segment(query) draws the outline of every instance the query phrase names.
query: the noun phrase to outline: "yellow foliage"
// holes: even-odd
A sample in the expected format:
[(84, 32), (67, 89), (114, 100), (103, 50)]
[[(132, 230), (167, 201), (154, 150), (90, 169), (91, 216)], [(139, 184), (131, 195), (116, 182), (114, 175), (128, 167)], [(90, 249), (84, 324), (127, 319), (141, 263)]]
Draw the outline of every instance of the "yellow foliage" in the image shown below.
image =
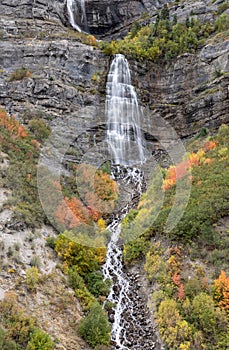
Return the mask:
[(39, 272), (37, 267), (32, 267), (26, 270), (26, 283), (29, 289), (34, 290), (40, 279), (40, 277)]
[(105, 230), (106, 228), (106, 223), (104, 219), (100, 218), (97, 222), (98, 228), (101, 230)]

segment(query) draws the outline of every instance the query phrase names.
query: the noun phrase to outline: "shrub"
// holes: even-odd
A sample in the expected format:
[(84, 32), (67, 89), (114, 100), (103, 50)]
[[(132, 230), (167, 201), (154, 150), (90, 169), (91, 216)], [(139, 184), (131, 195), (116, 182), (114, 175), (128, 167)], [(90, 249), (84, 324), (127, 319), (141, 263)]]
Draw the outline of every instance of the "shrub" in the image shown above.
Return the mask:
[(37, 267), (34, 266), (26, 270), (26, 283), (29, 289), (34, 290), (39, 281), (40, 277), (39, 276), (39, 272)]
[(11, 73), (11, 75), (9, 81), (22, 80), (22, 79), (27, 77), (27, 78), (32, 76), (32, 74), (27, 68), (23, 67), (20, 68)]
[(74, 291), (77, 298), (79, 299), (80, 303), (84, 310), (88, 310), (95, 301), (95, 299), (88, 290), (86, 286), (83, 278), (78, 274), (78, 270), (77, 266), (74, 266), (68, 270), (68, 280), (69, 284)]
[(36, 139), (37, 140), (41, 142), (42, 142), (50, 135), (51, 131), (50, 127), (41, 119), (31, 119), (29, 123), (29, 129), (34, 135)]
[(40, 258), (38, 256), (34, 255), (31, 259), (30, 261), (30, 265), (33, 267), (39, 268), (40, 266)]
[(209, 335), (215, 333), (216, 321), (216, 317), (214, 303), (213, 298), (205, 293), (202, 292), (196, 296), (193, 301), (192, 305), (193, 309), (193, 313), (192, 316), (195, 324), (197, 328), (200, 328), (203, 332), (204, 333)]
[(217, 13), (220, 15), (229, 8), (229, 4), (225, 2), (223, 3), (218, 6), (218, 10)]
[(218, 32), (221, 32), (227, 30), (229, 27), (229, 22), (228, 15), (226, 14), (221, 14), (216, 20), (214, 24), (214, 30)]
[(101, 306), (97, 303), (93, 303), (89, 313), (85, 318), (80, 321), (79, 328), (79, 333), (85, 341), (94, 348), (98, 345), (100, 344), (109, 345), (110, 341), (110, 326), (108, 322), (107, 317), (105, 316)]
[(55, 249), (56, 243), (56, 238), (54, 237), (48, 237), (46, 240), (46, 246), (51, 248), (54, 249)]
[(87, 286), (89, 290), (93, 295), (97, 297), (101, 295), (103, 296), (107, 296), (109, 294), (110, 288), (110, 281), (108, 280), (105, 281), (104, 282), (102, 273), (98, 272), (92, 272), (85, 276), (85, 280), (87, 284)]
[(50, 338), (50, 336), (41, 330), (39, 329), (35, 329), (32, 333), (30, 339), (26, 348), (26, 350), (52, 350), (53, 348), (53, 343)]

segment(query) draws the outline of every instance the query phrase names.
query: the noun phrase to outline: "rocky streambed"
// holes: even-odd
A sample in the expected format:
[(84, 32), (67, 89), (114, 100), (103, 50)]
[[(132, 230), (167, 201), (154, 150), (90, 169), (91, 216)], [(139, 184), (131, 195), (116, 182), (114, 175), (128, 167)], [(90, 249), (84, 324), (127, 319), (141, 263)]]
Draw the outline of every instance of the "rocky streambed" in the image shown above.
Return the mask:
[[(152, 315), (150, 310), (147, 305), (147, 301), (146, 290), (143, 291), (142, 278), (139, 274), (132, 272), (124, 271), (123, 276), (129, 283), (128, 297), (131, 302), (131, 306), (123, 311), (122, 316), (123, 320), (123, 324), (125, 328), (125, 333), (121, 334), (121, 338), (124, 347), (121, 347), (121, 349), (127, 349), (142, 350), (142, 349), (149, 350), (155, 349), (156, 350), (162, 350), (163, 347), (158, 336), (156, 327), (152, 319)], [(114, 321), (114, 311), (110, 309), (109, 314), (109, 319), (112, 324)], [(113, 349), (120, 349), (120, 348), (114, 340), (110, 343)], [(115, 293), (120, 293), (120, 288), (114, 279), (115, 284), (114, 289)]]

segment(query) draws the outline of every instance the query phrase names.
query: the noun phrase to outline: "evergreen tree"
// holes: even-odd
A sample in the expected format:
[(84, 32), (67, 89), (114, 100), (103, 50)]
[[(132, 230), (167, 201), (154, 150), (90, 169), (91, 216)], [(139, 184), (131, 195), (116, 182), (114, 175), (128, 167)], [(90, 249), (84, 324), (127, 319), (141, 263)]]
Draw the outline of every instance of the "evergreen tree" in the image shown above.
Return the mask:
[(168, 19), (169, 21), (169, 11), (168, 6), (169, 5), (165, 4), (162, 9), (161, 12), (161, 20), (165, 20)]
[(94, 348), (98, 345), (100, 344), (109, 345), (110, 341), (110, 327), (107, 319), (103, 312), (102, 307), (97, 303), (93, 303), (91, 309), (89, 313), (85, 318), (80, 321), (79, 328), (79, 333), (85, 341)]
[(173, 19), (173, 25), (176, 25), (177, 23), (177, 14), (174, 14)]
[(188, 29), (191, 25), (190, 21), (189, 16), (186, 17), (186, 21), (185, 24), (186, 22), (186, 26)]

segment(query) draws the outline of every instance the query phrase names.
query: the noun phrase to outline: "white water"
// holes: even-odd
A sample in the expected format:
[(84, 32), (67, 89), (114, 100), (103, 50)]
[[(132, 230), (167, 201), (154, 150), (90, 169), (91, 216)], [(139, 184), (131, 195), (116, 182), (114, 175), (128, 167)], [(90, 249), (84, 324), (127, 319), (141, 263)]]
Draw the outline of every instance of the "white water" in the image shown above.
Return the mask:
[(144, 148), (140, 126), (140, 115), (141, 115), (136, 92), (134, 87), (131, 83), (131, 78), (129, 66), (127, 61), (123, 55), (117, 54), (111, 64), (106, 87), (106, 115), (108, 128), (107, 133), (107, 140), (111, 157), (115, 164), (121, 164), (123, 165), (143, 163), (145, 159), (144, 152)]
[[(118, 246), (118, 241), (121, 230), (121, 220), (127, 214), (131, 207), (131, 200), (121, 211), (119, 215), (114, 217), (112, 222), (108, 228), (112, 234), (110, 242), (108, 245), (107, 252), (106, 262), (103, 268), (104, 279), (109, 279), (112, 281), (112, 285), (110, 293), (107, 299), (116, 305), (114, 315), (114, 321), (112, 327), (112, 334), (111, 338), (112, 342), (119, 350), (129, 350), (128, 344), (129, 342), (127, 333), (127, 329), (131, 327), (129, 326), (136, 327), (137, 321), (134, 315), (134, 304), (130, 297), (130, 284), (126, 275), (123, 270), (123, 258), (122, 249)], [(121, 168), (116, 169), (118, 175), (127, 186), (133, 186), (139, 195), (140, 196), (142, 192), (143, 182), (143, 173), (137, 168), (132, 168), (126, 167), (124, 173)]]
[(120, 210), (118, 215), (114, 216), (112, 223), (108, 227), (111, 233), (111, 239), (107, 249), (107, 253), (106, 262), (103, 268), (104, 278), (112, 280), (112, 285), (108, 300), (115, 304), (113, 319), (111, 341), (115, 349), (125, 350), (134, 349), (141, 349), (144, 338), (135, 336), (133, 342), (133, 329), (137, 332), (142, 333), (142, 325), (138, 321), (136, 314), (136, 299), (134, 305), (133, 294), (133, 287), (124, 271), (122, 250), (119, 245), (119, 237), (121, 229), (121, 221), (132, 207), (133, 203), (133, 198), (141, 195), (143, 187), (144, 177), (143, 172), (132, 164), (144, 163), (144, 144), (141, 133), (140, 122), (140, 110), (135, 89), (131, 84), (131, 79), (129, 66), (127, 61), (123, 55), (117, 54), (111, 64), (106, 87), (106, 94), (107, 138), (110, 155), (114, 165), (113, 177), (121, 182), (128, 190), (131, 189), (132, 195), (127, 204)]
[[(87, 27), (88, 29), (87, 23), (87, 19), (85, 7), (85, 0), (67, 0), (67, 7), (69, 18), (70, 23), (73, 28), (80, 32), (85, 31), (87, 32)], [(78, 15), (80, 12), (80, 20), (80, 24), (77, 24), (75, 18), (74, 12), (74, 8), (76, 8), (78, 11)], [(84, 29), (84, 30), (81, 28), (82, 26)]]

